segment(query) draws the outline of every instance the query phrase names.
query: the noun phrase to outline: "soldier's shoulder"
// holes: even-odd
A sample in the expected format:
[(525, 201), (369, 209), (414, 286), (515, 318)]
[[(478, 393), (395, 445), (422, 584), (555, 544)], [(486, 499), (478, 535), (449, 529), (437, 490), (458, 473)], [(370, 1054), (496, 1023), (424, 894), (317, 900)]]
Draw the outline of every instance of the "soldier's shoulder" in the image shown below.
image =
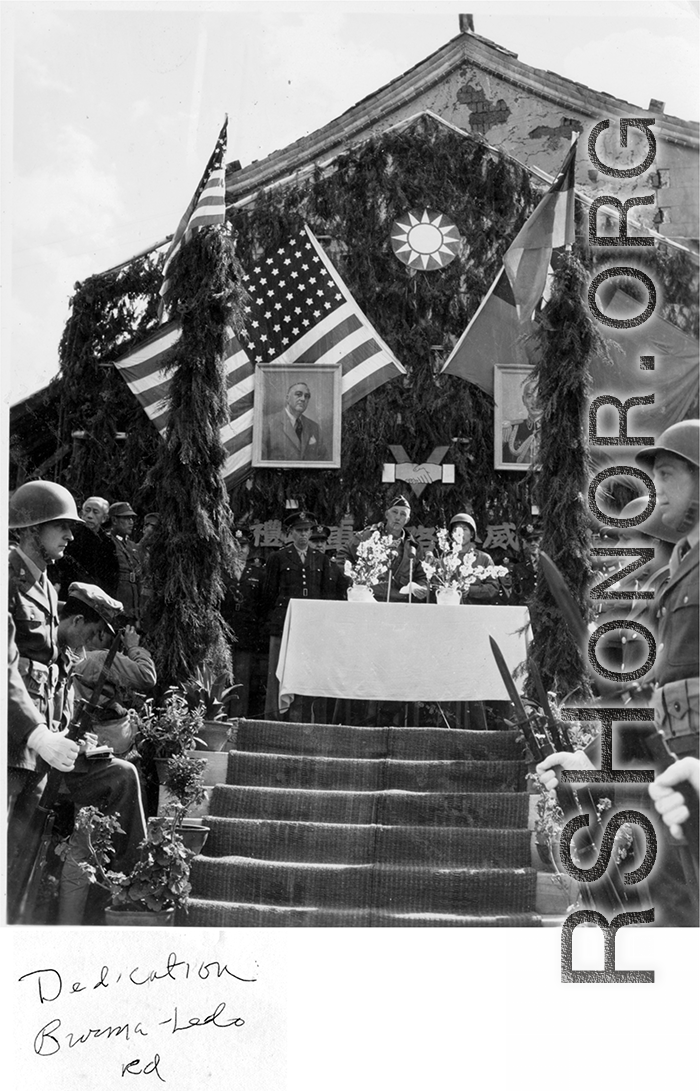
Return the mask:
[(24, 591), (28, 589), (34, 581), (29, 571), (17, 551), (13, 549), (10, 552), (8, 560), (8, 569), (9, 589), (11, 594), (15, 591)]

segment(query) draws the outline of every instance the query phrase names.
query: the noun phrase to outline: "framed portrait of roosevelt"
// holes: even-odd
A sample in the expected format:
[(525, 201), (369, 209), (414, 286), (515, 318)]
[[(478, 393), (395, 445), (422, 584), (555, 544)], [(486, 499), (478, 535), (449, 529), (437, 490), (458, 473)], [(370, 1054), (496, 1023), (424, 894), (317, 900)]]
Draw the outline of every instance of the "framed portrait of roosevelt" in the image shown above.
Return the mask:
[(259, 467), (327, 469), (340, 467), (341, 439), (341, 394), (342, 364), (299, 362), (292, 365), (270, 363), (257, 365), (255, 376), (252, 466)]

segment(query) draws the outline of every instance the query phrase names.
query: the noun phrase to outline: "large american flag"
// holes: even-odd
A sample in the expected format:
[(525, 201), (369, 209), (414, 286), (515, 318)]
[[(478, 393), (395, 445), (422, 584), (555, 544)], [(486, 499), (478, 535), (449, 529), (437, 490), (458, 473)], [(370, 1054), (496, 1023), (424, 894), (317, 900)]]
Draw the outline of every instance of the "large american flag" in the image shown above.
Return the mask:
[(168, 295), (170, 290), (169, 270), (173, 260), (184, 242), (200, 227), (225, 223), (225, 160), (227, 141), (227, 128), (228, 118), (226, 117), (212, 154), (195, 192), (177, 228), (166, 256), (163, 269), (163, 280), (160, 290), (159, 319), (164, 322), (167, 318)]
[[(284, 366), (299, 361), (307, 365), (342, 363), (342, 411), (405, 370), (356, 304), (352, 296), (307, 225), (289, 242), (261, 258), (243, 279), (251, 300), (246, 310), (246, 328), (239, 340), (230, 328), (224, 356), (226, 362), (229, 420), (220, 431), (227, 458), (222, 472), (228, 489), (243, 479), (250, 470), (252, 458), (254, 386), (255, 365), (265, 362)], [(115, 365), (160, 432), (165, 434), (168, 416), (167, 396), (170, 377), (164, 372), (171, 353), (180, 336), (179, 324), (171, 321)]]

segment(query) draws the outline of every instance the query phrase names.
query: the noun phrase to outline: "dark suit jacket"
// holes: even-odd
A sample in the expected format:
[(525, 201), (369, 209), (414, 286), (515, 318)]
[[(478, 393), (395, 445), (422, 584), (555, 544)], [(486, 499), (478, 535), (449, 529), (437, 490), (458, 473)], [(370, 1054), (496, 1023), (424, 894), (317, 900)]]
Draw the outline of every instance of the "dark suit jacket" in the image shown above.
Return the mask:
[(263, 459), (274, 461), (302, 460), (311, 461), (326, 461), (329, 457), (321, 437), (319, 426), (315, 421), (304, 415), (300, 418), (302, 423), (301, 441), (297, 436), (288, 414), (283, 410), (270, 418), (265, 427), (261, 454)]
[(70, 583), (75, 581), (96, 584), (112, 597), (119, 598), (118, 593), (120, 574), (120, 569), (114, 540), (102, 528), (96, 533), (80, 522), (73, 526), (74, 539), (67, 546), (63, 556), (55, 565), (55, 570), (60, 576), (62, 597), (66, 598)]

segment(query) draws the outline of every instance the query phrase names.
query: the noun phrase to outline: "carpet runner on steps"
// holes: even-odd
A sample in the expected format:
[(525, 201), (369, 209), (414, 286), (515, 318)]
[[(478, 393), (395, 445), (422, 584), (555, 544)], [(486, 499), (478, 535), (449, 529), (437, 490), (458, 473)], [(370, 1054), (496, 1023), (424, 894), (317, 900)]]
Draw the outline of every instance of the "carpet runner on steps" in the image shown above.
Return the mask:
[(535, 909), (537, 874), (531, 866), (525, 767), (515, 731), (473, 731), (443, 728), (378, 728), (240, 720), (228, 759), (227, 782), (214, 788), (206, 823), (212, 829), (203, 854), (193, 860), (191, 910), (177, 920), (183, 926), (530, 926), (542, 923)]

